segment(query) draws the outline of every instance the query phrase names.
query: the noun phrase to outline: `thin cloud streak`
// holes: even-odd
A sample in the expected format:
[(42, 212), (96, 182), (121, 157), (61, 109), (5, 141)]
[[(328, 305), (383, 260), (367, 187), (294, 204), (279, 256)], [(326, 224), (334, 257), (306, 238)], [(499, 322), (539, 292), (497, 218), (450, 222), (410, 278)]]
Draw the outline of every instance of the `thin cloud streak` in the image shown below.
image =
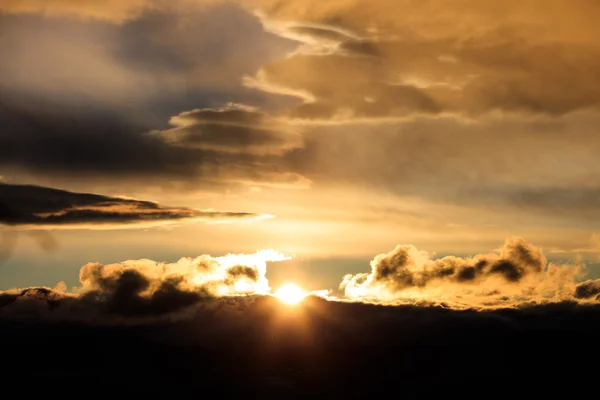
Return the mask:
[(272, 217), (271, 215), (240, 212), (209, 210), (198, 210), (189, 208), (162, 206), (154, 202), (94, 194), (70, 192), (65, 190), (37, 186), (0, 183), (0, 223), (8, 226), (29, 229), (61, 228), (66, 229), (108, 229), (134, 227), (148, 227), (180, 222), (203, 221), (221, 222), (225, 221), (258, 220)]

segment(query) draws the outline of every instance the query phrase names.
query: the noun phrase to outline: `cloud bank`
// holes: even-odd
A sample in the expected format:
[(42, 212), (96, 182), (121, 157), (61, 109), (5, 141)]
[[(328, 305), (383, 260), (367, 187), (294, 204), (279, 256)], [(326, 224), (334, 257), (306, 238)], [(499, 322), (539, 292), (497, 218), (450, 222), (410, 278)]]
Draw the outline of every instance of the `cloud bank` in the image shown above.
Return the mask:
[[(375, 303), (388, 306), (413, 305), (428, 307), (442, 306), (449, 309), (469, 309), (486, 310), (531, 307), (537, 305), (567, 303), (578, 304), (594, 304), (600, 300), (600, 280), (581, 281), (583, 271), (580, 265), (557, 265), (548, 263), (541, 249), (519, 238), (509, 238), (497, 253), (482, 254), (467, 258), (452, 256), (435, 259), (429, 254), (410, 245), (400, 245), (388, 253), (378, 255), (371, 262), (372, 272), (345, 276), (341, 285), (346, 295), (340, 298), (326, 295), (326, 291), (314, 292), (325, 300), (339, 302)], [(104, 321), (110, 321), (114, 317), (174, 317), (191, 308), (200, 307), (208, 300), (223, 297), (256, 295), (265, 296), (271, 294), (267, 276), (267, 262), (288, 261), (289, 257), (272, 250), (262, 250), (254, 254), (231, 254), (220, 257), (205, 255), (194, 258), (183, 258), (173, 263), (155, 261), (146, 259), (126, 261), (114, 264), (88, 263), (81, 268), (79, 276), (80, 286), (74, 291), (67, 292), (46, 288), (32, 288), (8, 290), (2, 293), (3, 315), (24, 316), (46, 303), (52, 306), (44, 312), (50, 318), (84, 319), (94, 315)]]
[[(109, 371), (115, 376), (101, 385), (97, 392), (176, 393), (211, 389), (227, 394), (313, 394), (325, 391), (362, 397), (403, 384), (405, 396), (414, 397), (428, 394), (464, 392), (464, 373), (469, 370), (469, 379), (489, 379), (490, 375), (505, 382), (499, 390), (521, 390), (525, 387), (545, 394), (537, 379), (511, 380), (516, 374), (526, 376), (554, 364), (552, 372), (562, 377), (550, 389), (553, 393), (562, 381), (573, 393), (572, 383), (581, 377), (578, 367), (597, 355), (597, 346), (574, 349), (574, 343), (592, 343), (600, 332), (599, 279), (575, 284), (571, 270), (557, 266), (552, 273), (540, 249), (520, 239), (509, 239), (499, 252), (467, 258), (447, 257), (437, 260), (411, 246), (399, 246), (389, 253), (374, 257), (372, 274), (366, 276), (370, 291), (376, 284), (398, 294), (416, 286), (427, 289), (440, 279), (443, 284), (491, 283), (503, 293), (508, 285), (519, 285), (531, 276), (556, 274), (572, 283), (563, 297), (558, 295), (540, 301), (533, 292), (527, 301), (497, 302), (494, 307), (466, 306), (432, 297), (418, 301), (396, 298), (395, 303), (372, 295), (347, 300), (311, 295), (295, 306), (285, 305), (269, 294), (266, 262), (285, 260), (286, 256), (273, 251), (212, 257), (207, 255), (166, 263), (147, 260), (134, 260), (108, 265), (90, 262), (80, 270), (81, 287), (69, 292), (61, 281), (55, 289), (36, 287), (0, 292), (0, 335), (20, 356), (12, 360), (5, 376), (17, 378), (25, 371), (40, 384), (73, 379)], [(154, 383), (149, 387), (130, 377), (132, 369)]]
[[(100, 315), (95, 308), (84, 308), (86, 318), (53, 318), (69, 307), (72, 316), (81, 304), (69, 302), (64, 294), (41, 288), (25, 290), (15, 296), (0, 295), (0, 320), (1, 336), (19, 356), (12, 358), (5, 374), (5, 388), (16, 387), (25, 372), (45, 389), (47, 384), (72, 381), (110, 373), (110, 377), (93, 391), (108, 394), (118, 392), (185, 394), (194, 391), (213, 390), (222, 394), (288, 395), (334, 393), (352, 398), (402, 388), (403, 395), (410, 398), (465, 393), (465, 370), (469, 381), (488, 380), (490, 375), (502, 382), (493, 392), (505, 394), (528, 391), (550, 395), (560, 389), (568, 389), (571, 394), (590, 390), (581, 381), (583, 366), (599, 355), (594, 341), (600, 332), (600, 311), (597, 305), (585, 305), (569, 302), (488, 311), (454, 310), (441, 306), (398, 305), (385, 307), (357, 302), (338, 302), (316, 297), (307, 297), (299, 307), (289, 308), (270, 296), (201, 297), (195, 306), (188, 306), (198, 294), (174, 297), (167, 288), (151, 299), (125, 296), (125, 287), (136, 288), (139, 280), (122, 277), (121, 285), (105, 303), (91, 303), (102, 306)], [(548, 385), (536, 374), (549, 370), (556, 381)], [(157, 318), (156, 310), (177, 311), (176, 317)], [(129, 304), (116, 316), (113, 307), (124, 303)]]

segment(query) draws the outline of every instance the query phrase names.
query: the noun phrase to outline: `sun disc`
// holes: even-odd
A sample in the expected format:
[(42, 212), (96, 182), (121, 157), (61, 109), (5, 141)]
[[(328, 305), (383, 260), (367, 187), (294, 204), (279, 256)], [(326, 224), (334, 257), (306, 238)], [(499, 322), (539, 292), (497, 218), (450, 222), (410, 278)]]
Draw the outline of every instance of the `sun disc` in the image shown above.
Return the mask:
[(307, 295), (300, 287), (295, 284), (291, 283), (287, 283), (279, 288), (275, 295), (279, 300), (287, 304), (293, 305), (299, 303)]

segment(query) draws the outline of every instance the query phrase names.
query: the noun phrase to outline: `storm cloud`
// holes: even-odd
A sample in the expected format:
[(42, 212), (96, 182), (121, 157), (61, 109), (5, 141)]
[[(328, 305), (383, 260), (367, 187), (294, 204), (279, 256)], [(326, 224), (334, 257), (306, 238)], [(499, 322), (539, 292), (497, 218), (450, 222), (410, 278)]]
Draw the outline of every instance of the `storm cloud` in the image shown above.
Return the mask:
[(219, 221), (228, 220), (259, 219), (271, 216), (242, 212), (237, 212), (209, 210), (205, 211), (188, 208), (162, 206), (154, 202), (84, 193), (78, 193), (57, 189), (37, 186), (0, 183), (0, 223), (10, 226), (34, 228), (62, 227), (71, 228), (83, 227), (96, 228), (106, 228), (139, 224), (144, 226), (189, 220)]

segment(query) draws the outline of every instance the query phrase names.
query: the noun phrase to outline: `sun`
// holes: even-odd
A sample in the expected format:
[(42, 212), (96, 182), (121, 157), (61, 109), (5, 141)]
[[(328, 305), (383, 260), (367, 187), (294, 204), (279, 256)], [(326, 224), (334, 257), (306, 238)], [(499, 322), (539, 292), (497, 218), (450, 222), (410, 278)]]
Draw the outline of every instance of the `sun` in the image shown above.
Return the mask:
[(295, 284), (291, 283), (286, 283), (280, 287), (274, 295), (281, 301), (287, 304), (293, 305), (299, 303), (307, 295), (300, 287)]

